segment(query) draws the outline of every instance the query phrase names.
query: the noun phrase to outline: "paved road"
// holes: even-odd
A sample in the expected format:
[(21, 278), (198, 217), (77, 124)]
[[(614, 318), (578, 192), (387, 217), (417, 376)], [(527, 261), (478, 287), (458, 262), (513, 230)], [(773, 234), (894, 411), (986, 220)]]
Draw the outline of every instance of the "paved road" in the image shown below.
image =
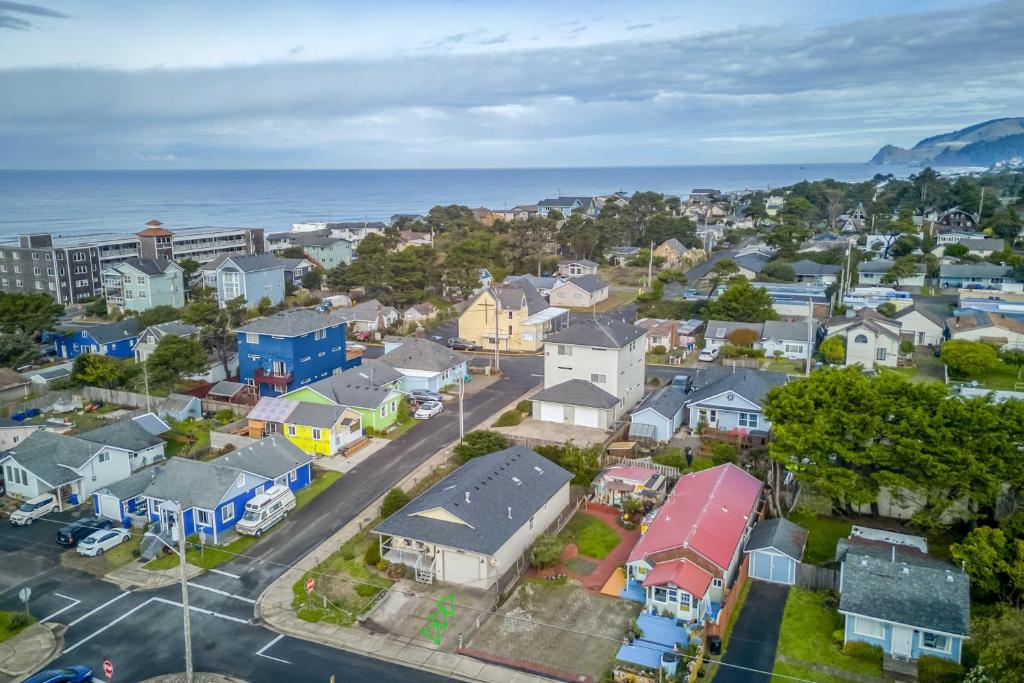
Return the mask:
[[(750, 579), (752, 583), (745, 604), (736, 621), (722, 663), (734, 666), (720, 666), (714, 683), (757, 683), (770, 681), (774, 663), (784, 609), (789, 590), (788, 586)], [(770, 673), (754, 673), (754, 671), (765, 671)]]
[[(276, 577), (359, 514), (370, 503), (458, 435), (457, 411), (450, 409), (426, 423), (418, 425), (356, 467), (284, 523), (285, 527), (249, 549), (246, 555), (221, 566), (218, 573), (207, 573), (195, 579), (189, 593), (192, 615), (195, 670), (224, 671), (251, 681), (326, 680), (333, 672), (339, 681), (438, 681), (442, 678), (277, 634), (261, 626), (250, 624), (255, 599)], [(18, 608), (17, 591), (26, 584), (33, 589), (32, 611), (40, 619), (50, 618), (69, 625), (64, 652), (54, 664), (83, 663), (99, 671), (105, 658), (115, 662), (117, 680), (135, 680), (183, 669), (183, 644), (180, 591), (175, 587), (149, 591), (124, 592), (108, 583), (57, 565), (59, 552), (53, 539), (57, 529), (67, 521), (66, 514), (22, 528), (0, 527), (0, 560), (5, 580), (0, 586), (0, 608)], [(541, 381), (543, 360), (539, 357), (502, 357), (503, 379), (465, 399), (465, 426), (468, 431)]]

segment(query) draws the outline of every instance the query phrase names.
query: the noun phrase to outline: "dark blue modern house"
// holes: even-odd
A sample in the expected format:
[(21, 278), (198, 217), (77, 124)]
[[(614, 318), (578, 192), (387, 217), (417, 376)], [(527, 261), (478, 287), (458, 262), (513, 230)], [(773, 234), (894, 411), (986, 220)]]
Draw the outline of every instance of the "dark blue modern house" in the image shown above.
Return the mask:
[(138, 339), (139, 331), (137, 319), (126, 319), (118, 322), (97, 325), (74, 330), (60, 329), (53, 337), (56, 352), (59, 357), (72, 359), (82, 354), (97, 354), (119, 359), (130, 358), (134, 356), (133, 348)]
[(236, 330), (238, 346), (240, 381), (256, 387), (259, 395), (266, 396), (280, 395), (360, 364), (362, 356), (347, 357), (346, 322), (341, 312), (320, 312), (314, 309), (302, 308), (283, 311), (273, 315), (251, 321)]

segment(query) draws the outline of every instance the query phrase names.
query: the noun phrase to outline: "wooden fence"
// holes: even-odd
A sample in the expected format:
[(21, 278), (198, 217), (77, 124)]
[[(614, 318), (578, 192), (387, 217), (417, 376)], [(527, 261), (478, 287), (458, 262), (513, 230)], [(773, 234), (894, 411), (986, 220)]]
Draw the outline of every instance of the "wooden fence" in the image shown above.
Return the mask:
[(836, 568), (813, 565), (801, 562), (797, 565), (796, 578), (796, 585), (816, 591), (827, 590), (837, 591), (839, 587), (839, 570)]

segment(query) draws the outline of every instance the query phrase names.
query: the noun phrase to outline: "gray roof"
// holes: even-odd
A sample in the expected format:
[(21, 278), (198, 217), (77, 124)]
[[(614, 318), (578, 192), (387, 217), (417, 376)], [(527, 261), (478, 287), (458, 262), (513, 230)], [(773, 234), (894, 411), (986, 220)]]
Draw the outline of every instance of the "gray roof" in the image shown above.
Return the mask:
[[(389, 226), (381, 221), (342, 221), (340, 222), (327, 222), (325, 226), (329, 229), (352, 229), (356, 230), (367, 229), (383, 230)], [(411, 217), (416, 217), (423, 218), (418, 214), (395, 214), (398, 215), (407, 215)]]
[(108, 485), (98, 490), (98, 493), (108, 493), (123, 501), (132, 499), (142, 494), (153, 480), (156, 471), (155, 468), (146, 468), (126, 478)]
[(215, 466), (213, 461), (206, 462), (174, 457), (151, 469), (151, 480), (143, 492), (146, 496), (161, 500), (169, 500), (179, 502), (184, 509), (197, 507), (208, 510), (213, 510), (233, 486), (241, 470), (230, 467)]
[(575, 263), (590, 268), (596, 267), (598, 264), (591, 260), (583, 258), (584, 259), (575, 259), (565, 260), (559, 261), (558, 265), (560, 266), (567, 265)]
[(765, 321), (761, 335), (762, 340), (774, 340), (807, 341), (809, 336), (811, 340), (815, 339), (818, 325), (817, 321), (813, 319), (810, 332), (809, 334), (807, 322)]
[(154, 413), (150, 412), (132, 418), (133, 421), (137, 422), (140, 426), (151, 434), (160, 434), (169, 430), (169, 426)]
[(843, 568), (839, 611), (855, 614), (929, 630), (965, 636), (969, 633), (970, 603), (969, 581), (965, 573), (951, 565), (941, 568), (931, 563), (925, 565), (856, 553), (852, 550), (847, 553)]
[(209, 464), (221, 467), (231, 467), (258, 475), (270, 479), (276, 478), (312, 461), (312, 456), (304, 452), (285, 437), (270, 436), (209, 461)]
[(291, 423), (323, 428), (330, 428), (334, 426), (345, 411), (345, 406), (317, 404), (308, 402), (295, 402), (295, 407), (284, 421)]
[(92, 326), (83, 329), (82, 331), (87, 334), (98, 344), (105, 344), (119, 341), (137, 336), (138, 332), (138, 321), (133, 318), (115, 322)]
[[(882, 259), (875, 259), (868, 261), (863, 261), (858, 264), (858, 272), (865, 273), (888, 273), (894, 264), (894, 260)], [(925, 266), (921, 263), (915, 263), (915, 273), (926, 273)]]
[(177, 265), (172, 261), (165, 259), (155, 259), (132, 257), (112, 267), (115, 269), (122, 265), (127, 265), (149, 276), (154, 276), (163, 274), (173, 265)]
[[(487, 555), (495, 553), (572, 479), (573, 475), (525, 446), (514, 447), (472, 459), (376, 527), (374, 533), (413, 539)], [(415, 513), (440, 508), (466, 522), (462, 524), (423, 517)]]
[(796, 275), (800, 276), (811, 275), (837, 275), (841, 270), (841, 266), (832, 264), (823, 264), (807, 259), (802, 259), (789, 264), (793, 269)]
[(152, 334), (158, 342), (167, 336), (190, 336), (198, 334), (201, 330), (196, 326), (185, 323), (179, 320), (156, 324), (150, 326), (144, 329), (140, 334), (140, 338), (144, 338), (147, 334)]
[(0, 456), (10, 456), (34, 475), (53, 487), (72, 482), (81, 477), (72, 469), (80, 467), (90, 460), (101, 448), (96, 444), (74, 436), (57, 434), (44, 430), (39, 430), (34, 432), (12, 448), (0, 454)]
[(177, 414), (187, 410), (192, 402), (200, 400), (193, 396), (171, 393), (160, 405), (160, 411)]
[(927, 319), (937, 325), (941, 328), (945, 328), (945, 322), (943, 318), (930, 311), (925, 307), (918, 307), (915, 303), (893, 314), (892, 319), (898, 320), (906, 316), (915, 311), (919, 313)]
[(676, 387), (671, 386), (667, 386), (651, 394), (638, 406), (635, 412), (650, 409), (667, 418), (672, 418), (682, 409), (686, 402), (686, 395)]
[(307, 385), (303, 388), (311, 389), (331, 400), (337, 404), (367, 409), (375, 409), (388, 398), (392, 391), (391, 389), (371, 385), (364, 382), (353, 382), (350, 377), (344, 377), (340, 374), (331, 376)]
[(766, 372), (748, 369), (737, 369), (735, 373), (731, 373), (720, 379), (690, 393), (687, 397), (687, 404), (697, 403), (716, 395), (730, 391), (758, 405), (763, 406), (765, 397), (772, 388), (786, 384), (789, 378), (784, 373)]
[(580, 379), (573, 379), (544, 389), (531, 396), (530, 400), (604, 409), (611, 409), (619, 403), (618, 398), (588, 381)]
[(394, 368), (432, 372), (443, 372), (466, 362), (468, 357), (426, 338), (414, 338), (407, 339), (399, 346), (382, 356), (380, 360), (384, 363)]
[(561, 278), (538, 276), (530, 274), (524, 275), (510, 275), (506, 277), (504, 284), (510, 284), (521, 280), (527, 282), (538, 290), (545, 289), (549, 290), (562, 281)]
[(528, 315), (532, 315), (549, 307), (548, 302), (539, 294), (534, 286), (527, 281), (521, 279), (514, 282), (490, 288), (491, 295), (498, 300), (503, 310), (519, 310), (526, 306)]
[(705, 338), (712, 339), (726, 339), (729, 334), (737, 330), (746, 329), (753, 330), (761, 337), (764, 329), (764, 323), (760, 323), (736, 321), (708, 320), (705, 326)]
[(201, 269), (209, 271), (217, 270), (229, 260), (240, 270), (246, 273), (283, 268), (284, 266), (280, 259), (271, 254), (252, 254), (254, 255), (233, 256), (223, 255), (212, 261), (202, 266)]
[(244, 333), (266, 334), (283, 337), (297, 337), (319, 330), (335, 326), (346, 322), (346, 317), (341, 310), (333, 310), (326, 312), (319, 312), (312, 308), (296, 308), (282, 311), (269, 316), (255, 319), (235, 329), (235, 332)]
[(734, 250), (728, 250), (714, 253), (705, 261), (695, 266), (686, 272), (686, 278), (689, 283), (694, 283), (706, 277), (717, 262), (727, 259), (736, 261), (736, 254)]
[(769, 262), (769, 257), (759, 253), (751, 253), (738, 256), (734, 258), (735, 262), (741, 267), (756, 273), (760, 273), (765, 268)]
[(970, 250), (977, 251), (1002, 251), (1005, 247), (1005, 240), (997, 238), (966, 238), (959, 242)]
[(646, 334), (646, 330), (626, 322), (614, 320), (599, 321), (589, 320), (568, 327), (545, 338), (545, 343), (551, 343), (611, 348), (621, 348)]
[(304, 264), (313, 269), (314, 264), (306, 258), (283, 258), (279, 257), (279, 260), (286, 271), (292, 271)]
[(361, 364), (333, 376), (340, 378), (346, 382), (358, 384), (366, 384), (379, 387), (401, 380), (404, 375), (380, 359), (364, 359)]
[(609, 286), (595, 275), (589, 274), (572, 278), (559, 285), (560, 286), (571, 284), (576, 286), (591, 294), (599, 291)]
[(808, 531), (784, 518), (776, 518), (759, 522), (753, 527), (745, 548), (745, 552), (773, 548), (798, 561), (802, 559), (808, 536)]
[(667, 245), (679, 254), (685, 254), (688, 250), (678, 239), (673, 237), (669, 239), (662, 243), (659, 247)]
[(208, 393), (208, 395), (224, 396), (233, 397), (246, 386), (242, 383), (234, 382), (226, 380), (222, 380), (213, 386)]
[(970, 277), (993, 278), (1012, 278), (1013, 274), (1013, 268), (1009, 266), (1005, 266), (992, 264), (945, 264), (940, 265), (939, 274), (940, 278), (947, 277)]
[(136, 452), (163, 443), (162, 439), (154, 435), (136, 421), (129, 419), (122, 419), (90, 431), (76, 435), (82, 439), (97, 444), (106, 445), (125, 450)]
[(294, 231), (290, 232), (274, 233), (267, 235), (267, 241), (286, 241), (290, 244), (307, 247), (330, 246), (338, 242), (347, 241), (340, 238), (332, 237), (329, 229), (309, 231)]

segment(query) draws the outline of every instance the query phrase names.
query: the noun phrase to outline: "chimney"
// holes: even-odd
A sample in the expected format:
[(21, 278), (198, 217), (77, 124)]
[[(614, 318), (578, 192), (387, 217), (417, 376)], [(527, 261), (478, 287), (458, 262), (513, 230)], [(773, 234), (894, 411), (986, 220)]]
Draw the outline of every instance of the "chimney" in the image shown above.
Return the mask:
[(465, 493), (465, 501), (467, 504), (470, 503), (470, 493), (471, 492), (467, 491)]
[(415, 329), (414, 336), (417, 338), (423, 339), (426, 338), (426, 332), (423, 326), (417, 326), (416, 331)]

